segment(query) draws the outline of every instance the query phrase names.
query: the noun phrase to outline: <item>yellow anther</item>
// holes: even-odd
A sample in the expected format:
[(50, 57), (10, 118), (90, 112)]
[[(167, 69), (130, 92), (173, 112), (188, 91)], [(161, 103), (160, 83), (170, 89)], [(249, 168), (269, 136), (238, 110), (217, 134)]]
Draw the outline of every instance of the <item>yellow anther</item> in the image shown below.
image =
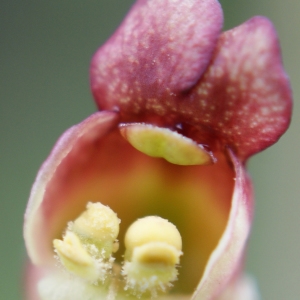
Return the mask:
[(158, 249), (162, 248), (162, 242), (166, 245), (171, 246), (180, 254), (182, 247), (182, 241), (181, 236), (178, 230), (175, 225), (164, 219), (160, 217), (156, 216), (149, 216), (144, 218), (139, 219), (132, 224), (128, 229), (125, 236), (125, 241), (126, 253), (125, 255), (126, 259), (132, 260), (133, 251), (137, 247), (145, 245), (151, 245), (152, 250), (156, 245)]
[(71, 232), (67, 232), (63, 239), (64, 240), (55, 239), (53, 242), (54, 247), (58, 256), (59, 256), (61, 262), (66, 269), (72, 273), (78, 276), (92, 281), (97, 280), (98, 275), (95, 263), (93, 259), (83, 246), (79, 238), (75, 234)]
[(101, 249), (102, 254), (107, 258), (114, 252), (118, 250), (118, 244), (116, 240), (119, 232), (119, 225), (120, 221), (117, 216), (115, 212), (108, 207), (99, 203), (88, 203), (87, 208), (74, 222), (69, 223), (69, 229), (78, 235), (84, 243), (91, 244), (95, 245), (97, 248)]
[(73, 222), (69, 222), (67, 230), (63, 240), (54, 240), (53, 243), (55, 250), (62, 265), (70, 272), (89, 281), (97, 283), (104, 282), (110, 277), (114, 259), (110, 254), (118, 250), (118, 243), (116, 239), (119, 232), (119, 225), (120, 221), (115, 213), (110, 208), (99, 203), (88, 203), (85, 211)]
[(171, 163), (179, 165), (201, 165), (212, 164), (215, 160), (211, 153), (205, 150), (203, 146), (198, 144), (191, 139), (184, 136), (176, 132), (166, 128), (162, 128), (147, 124), (128, 124), (120, 126), (120, 131), (123, 137), (136, 149), (150, 156), (163, 158)]
[(179, 258), (181, 254), (182, 242), (181, 236), (175, 225), (162, 218), (154, 216), (150, 216), (138, 220), (130, 226), (125, 236), (125, 244), (126, 250), (125, 257), (125, 261), (122, 272), (126, 279), (126, 289), (130, 290), (133, 294), (140, 295), (146, 293), (150, 293), (152, 297), (156, 296), (158, 292), (166, 292), (172, 284), (171, 283), (177, 279), (177, 272), (176, 267), (179, 263)]

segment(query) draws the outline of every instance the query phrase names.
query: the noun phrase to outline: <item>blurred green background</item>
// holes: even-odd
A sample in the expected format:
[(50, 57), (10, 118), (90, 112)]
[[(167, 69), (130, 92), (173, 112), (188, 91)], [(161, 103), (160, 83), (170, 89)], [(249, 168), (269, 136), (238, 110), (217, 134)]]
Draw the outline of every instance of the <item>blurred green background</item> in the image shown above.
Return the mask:
[[(94, 51), (107, 39), (121, 21), (134, 0), (108, 0), (86, 1), (67, 0), (37, 1), (7, 0), (0, 2), (0, 31), (1, 37), (0, 66), (1, 85), (0, 94), (0, 229), (0, 298), (7, 300), (21, 299), (23, 265), (26, 258), (22, 235), (23, 215), (31, 185), (39, 167), (62, 132), (72, 125), (79, 122), (95, 110), (89, 88), (88, 68), (90, 59)], [(297, 155), (299, 151), (300, 113), (298, 105), (300, 92), (300, 67), (299, 63), (300, 43), (300, 1), (290, 0), (257, 0), (253, 1), (239, 0), (222, 0), (225, 16), (225, 29), (235, 26), (254, 15), (266, 15), (274, 22), (281, 40), (285, 66), (291, 78), (294, 92), (295, 106), (292, 125), (286, 135), (274, 146), (253, 158), (249, 164), (249, 168), (254, 181), (256, 194), (256, 216), (248, 251), (247, 270), (256, 276), (264, 299), (280, 300), (284, 299), (297, 300), (300, 296), (300, 203), (299, 199), (300, 191), (300, 160)]]

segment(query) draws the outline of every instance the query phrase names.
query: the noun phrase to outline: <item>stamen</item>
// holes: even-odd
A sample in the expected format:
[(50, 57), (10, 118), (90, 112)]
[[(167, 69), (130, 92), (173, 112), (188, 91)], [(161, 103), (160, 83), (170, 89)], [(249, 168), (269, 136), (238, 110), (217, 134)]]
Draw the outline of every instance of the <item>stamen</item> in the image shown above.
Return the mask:
[(172, 286), (172, 282), (177, 280), (178, 272), (175, 267), (179, 264), (179, 258), (182, 254), (181, 250), (182, 246), (182, 242), (180, 234), (175, 225), (162, 218), (154, 216), (150, 216), (138, 220), (130, 226), (125, 236), (125, 245), (126, 249), (125, 256), (125, 262), (122, 271), (126, 281), (125, 288), (135, 295), (139, 296), (145, 293), (150, 295), (155, 298), (159, 292), (166, 292)]
[(115, 213), (110, 208), (99, 203), (88, 203), (85, 211), (74, 221), (69, 223), (62, 240), (56, 238), (53, 243), (57, 257), (64, 269), (75, 276), (70, 276), (82, 282), (81, 286), (94, 292), (106, 293), (109, 300), (113, 300), (120, 294), (129, 292), (134, 296), (156, 297), (159, 293), (166, 292), (172, 287), (172, 283), (177, 279), (178, 272), (176, 268), (180, 260), (182, 245), (181, 236), (175, 225), (164, 219), (154, 216), (149, 216), (138, 220), (130, 226), (125, 236), (125, 261), (122, 268), (115, 260), (112, 255), (118, 248), (117, 238), (119, 231), (119, 225), (120, 221)]
[(85, 211), (73, 222), (69, 223), (65, 235), (61, 241), (57, 239), (53, 241), (53, 245), (61, 263), (67, 271), (93, 283), (104, 282), (110, 275), (114, 259), (111, 254), (117, 251), (118, 247), (117, 237), (119, 232), (119, 225), (120, 221), (115, 213), (110, 208), (99, 203), (88, 203)]

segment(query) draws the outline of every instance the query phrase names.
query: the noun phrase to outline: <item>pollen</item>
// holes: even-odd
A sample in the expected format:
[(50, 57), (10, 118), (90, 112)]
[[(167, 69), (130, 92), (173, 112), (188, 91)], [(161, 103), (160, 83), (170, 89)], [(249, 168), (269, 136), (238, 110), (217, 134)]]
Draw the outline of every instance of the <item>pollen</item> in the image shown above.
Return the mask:
[(164, 159), (171, 163), (179, 165), (203, 165), (212, 164), (215, 160), (211, 153), (207, 151), (204, 147), (191, 139), (167, 128), (163, 128), (147, 124), (140, 124), (136, 123), (134, 124), (124, 124), (120, 126), (121, 135), (136, 149), (152, 157), (159, 157)]
[(182, 242), (181, 236), (175, 225), (164, 219), (156, 216), (149, 216), (138, 220), (130, 226), (125, 236), (125, 245), (126, 249), (125, 256), (125, 262), (123, 266), (122, 273), (126, 280), (126, 284), (125, 289), (129, 290), (135, 295), (139, 296), (145, 294), (149, 294), (155, 298), (159, 293), (168, 291), (172, 287), (172, 283), (177, 279), (178, 272), (176, 268), (180, 261)]

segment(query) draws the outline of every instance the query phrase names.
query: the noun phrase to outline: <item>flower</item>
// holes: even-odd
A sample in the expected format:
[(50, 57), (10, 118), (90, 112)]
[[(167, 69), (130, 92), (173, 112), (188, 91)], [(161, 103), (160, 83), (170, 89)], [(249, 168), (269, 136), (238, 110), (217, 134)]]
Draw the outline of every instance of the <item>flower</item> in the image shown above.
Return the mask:
[(160, 297), (165, 294), (174, 297), (214, 300), (257, 299), (254, 283), (243, 273), (243, 261), (253, 213), (253, 199), (251, 181), (245, 169), (245, 163), (250, 156), (275, 143), (288, 127), (291, 113), (291, 93), (288, 79), (283, 69), (277, 37), (271, 22), (263, 17), (255, 17), (234, 29), (221, 33), (222, 13), (219, 3), (214, 0), (138, 0), (114, 35), (96, 52), (91, 64), (91, 86), (94, 97), (100, 110), (64, 133), (41, 168), (33, 186), (25, 216), (24, 236), (30, 261), (27, 273), (29, 299), (117, 299), (141, 297)]

